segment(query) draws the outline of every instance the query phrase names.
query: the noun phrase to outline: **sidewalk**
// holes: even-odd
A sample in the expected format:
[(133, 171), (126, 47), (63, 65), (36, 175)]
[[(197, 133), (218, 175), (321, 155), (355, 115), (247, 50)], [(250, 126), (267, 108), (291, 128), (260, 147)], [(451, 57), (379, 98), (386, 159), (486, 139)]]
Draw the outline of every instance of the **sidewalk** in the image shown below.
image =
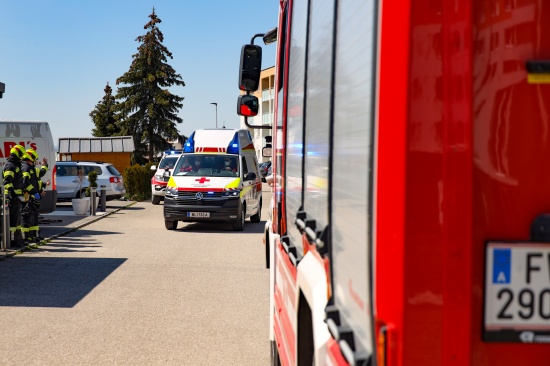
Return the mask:
[[(49, 214), (41, 214), (39, 223), (41, 234), (46, 240), (50, 240), (74, 231), (80, 228), (136, 203), (135, 201), (112, 200), (106, 202), (106, 212), (96, 212), (95, 216), (85, 215), (87, 216), (78, 216), (74, 214), (71, 202), (57, 202), (56, 211)], [(7, 251), (0, 251), (0, 259), (15, 255), (19, 252), (30, 249), (37, 248), (42, 243), (30, 245), (23, 248), (19, 248), (15, 250), (11, 249), (7, 249)]]

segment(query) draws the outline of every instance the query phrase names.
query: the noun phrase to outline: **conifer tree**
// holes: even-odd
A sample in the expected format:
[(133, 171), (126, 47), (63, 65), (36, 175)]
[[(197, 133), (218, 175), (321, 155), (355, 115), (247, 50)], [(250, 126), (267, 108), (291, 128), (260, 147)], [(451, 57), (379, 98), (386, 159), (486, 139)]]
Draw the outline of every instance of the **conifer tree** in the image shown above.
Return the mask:
[(118, 88), (116, 99), (120, 101), (119, 108), (121, 115), (120, 125), (122, 135), (132, 135), (135, 140), (134, 162), (143, 163), (147, 155), (149, 161), (153, 161), (156, 152), (164, 150), (167, 144), (167, 139), (177, 139), (179, 135), (176, 124), (183, 121), (177, 114), (182, 105), (183, 98), (171, 93), (168, 88), (175, 85), (180, 86), (186, 86), (181, 77), (167, 62), (167, 58), (174, 58), (168, 49), (163, 45), (164, 37), (157, 25), (162, 21), (156, 16), (154, 7), (149, 16), (150, 20), (144, 27), (147, 31), (145, 35), (137, 37), (136, 41), (141, 43), (138, 49), (138, 53), (133, 55), (133, 61), (128, 71), (116, 80), (117, 85), (124, 84)]
[(116, 123), (116, 106), (117, 102), (112, 94), (112, 89), (108, 82), (104, 90), (105, 94), (102, 100), (96, 104), (95, 109), (89, 114), (95, 126), (92, 131), (92, 135), (96, 137), (107, 137), (116, 135), (120, 133), (120, 129)]

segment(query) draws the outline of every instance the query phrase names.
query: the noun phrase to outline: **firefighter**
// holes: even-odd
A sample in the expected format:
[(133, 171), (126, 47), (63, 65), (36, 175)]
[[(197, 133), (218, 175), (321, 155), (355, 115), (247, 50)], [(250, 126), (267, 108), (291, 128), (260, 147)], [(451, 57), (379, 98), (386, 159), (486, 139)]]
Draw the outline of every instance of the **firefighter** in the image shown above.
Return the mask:
[(21, 169), (21, 159), (25, 153), (24, 147), (20, 145), (16, 145), (10, 149), (10, 155), (7, 159), (7, 163), (4, 165), (3, 172), (4, 196), (9, 208), (9, 217), (11, 245), (12, 248), (23, 247), (23, 239), (21, 229), (21, 205), (24, 200), (23, 189), (23, 181)]
[(22, 232), (24, 237), (24, 241), (28, 244), (40, 241), (38, 237), (38, 205), (41, 198), (40, 191), (39, 181), (34, 165), (37, 154), (30, 148), (23, 156), (22, 168), (23, 184), (25, 197), (25, 201), (22, 206)]

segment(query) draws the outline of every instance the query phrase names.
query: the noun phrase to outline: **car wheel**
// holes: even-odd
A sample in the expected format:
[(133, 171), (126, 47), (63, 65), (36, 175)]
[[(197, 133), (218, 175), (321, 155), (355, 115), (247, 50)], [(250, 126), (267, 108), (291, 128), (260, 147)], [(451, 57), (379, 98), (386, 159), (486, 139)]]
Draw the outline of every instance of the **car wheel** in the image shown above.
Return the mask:
[(176, 230), (178, 223), (178, 221), (175, 221), (165, 220), (165, 226), (167, 230)]
[(162, 197), (153, 195), (152, 198), (152, 204), (154, 205), (158, 205), (160, 203), (161, 199), (161, 198)]
[(238, 215), (237, 221), (233, 222), (233, 230), (236, 231), (243, 231), (244, 227), (245, 219), (245, 209), (243, 204), (241, 204), (241, 210), (239, 210)]
[(258, 210), (256, 214), (251, 216), (250, 219), (251, 222), (254, 223), (259, 223), (261, 219), (262, 202), (260, 199), (260, 202)]

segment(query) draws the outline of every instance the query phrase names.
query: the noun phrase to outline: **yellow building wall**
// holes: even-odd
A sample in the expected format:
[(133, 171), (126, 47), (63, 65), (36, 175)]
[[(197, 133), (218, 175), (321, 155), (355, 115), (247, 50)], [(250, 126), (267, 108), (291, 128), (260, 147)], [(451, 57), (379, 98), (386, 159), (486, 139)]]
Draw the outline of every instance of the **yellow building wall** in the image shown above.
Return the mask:
[(109, 163), (113, 164), (118, 171), (122, 174), (126, 168), (130, 167), (131, 163), (131, 152), (89, 152), (85, 153), (75, 153), (61, 154), (68, 158), (69, 156), (71, 161), (83, 161), (102, 162)]

